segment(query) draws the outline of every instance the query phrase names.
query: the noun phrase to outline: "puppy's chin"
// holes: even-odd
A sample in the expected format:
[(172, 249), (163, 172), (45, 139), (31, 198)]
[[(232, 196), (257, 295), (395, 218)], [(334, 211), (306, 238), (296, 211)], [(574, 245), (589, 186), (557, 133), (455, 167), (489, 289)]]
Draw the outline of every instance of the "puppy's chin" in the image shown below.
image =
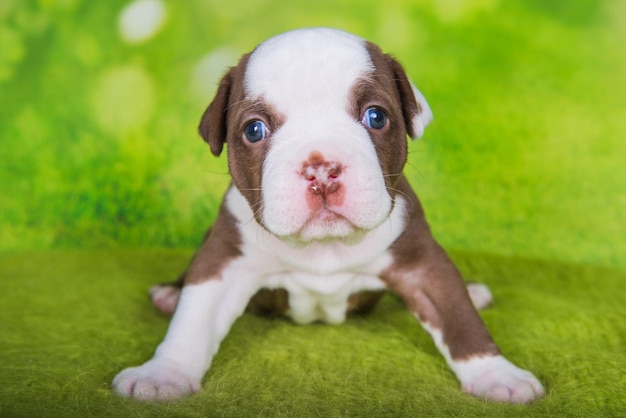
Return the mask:
[(318, 241), (341, 240), (350, 240), (355, 238), (355, 235), (360, 237), (363, 235), (362, 230), (355, 227), (346, 219), (338, 217), (334, 219), (313, 219), (307, 222), (303, 228), (299, 231), (298, 235), (300, 240), (305, 242)]
[(333, 230), (331, 231), (327, 228), (322, 229), (304, 228), (300, 233), (284, 236), (278, 236), (282, 241), (296, 248), (305, 247), (314, 243), (327, 244), (338, 242), (347, 245), (355, 245), (361, 242), (367, 234), (367, 230), (351, 228), (343, 228), (339, 225), (333, 225)]
[(344, 244), (351, 245), (357, 244), (363, 240), (369, 230), (356, 226), (346, 218), (333, 212), (324, 210), (312, 216), (294, 233), (281, 235), (275, 233), (281, 240), (290, 244), (296, 247), (300, 247), (308, 245), (312, 243), (325, 243), (340, 242)]

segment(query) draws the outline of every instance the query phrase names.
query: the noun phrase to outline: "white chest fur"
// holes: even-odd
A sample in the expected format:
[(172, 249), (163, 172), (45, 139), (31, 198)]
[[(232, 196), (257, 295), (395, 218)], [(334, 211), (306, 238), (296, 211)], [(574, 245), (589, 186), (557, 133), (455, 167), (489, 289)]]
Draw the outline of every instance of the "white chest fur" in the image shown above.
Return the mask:
[(301, 324), (310, 323), (316, 321), (322, 321), (336, 324), (344, 321), (348, 307), (348, 300), (351, 295), (365, 289), (375, 290), (384, 288), (384, 284), (376, 276), (357, 274), (349, 272), (343, 273), (337, 273), (325, 276), (300, 272), (291, 272), (282, 274), (270, 275), (266, 278), (266, 287), (273, 288), (285, 288), (289, 294), (289, 308), (287, 315), (294, 321)]
[[(227, 206), (238, 221), (243, 243), (241, 249), (244, 254), (242, 261), (256, 266), (255, 274), (261, 288), (283, 288), (289, 292), (289, 314), (297, 323), (307, 323), (319, 320), (332, 323), (341, 323), (345, 318), (348, 298), (359, 291), (384, 289), (384, 283), (377, 277), (392, 261), (387, 249), (403, 231), (405, 226), (405, 200), (398, 198), (389, 218), (376, 228), (370, 231), (357, 242), (342, 242), (335, 240), (327, 242), (313, 242), (305, 246), (295, 246), (280, 240), (257, 223), (245, 199), (236, 188), (231, 188), (226, 197)], [(258, 265), (264, 266), (259, 270)]]

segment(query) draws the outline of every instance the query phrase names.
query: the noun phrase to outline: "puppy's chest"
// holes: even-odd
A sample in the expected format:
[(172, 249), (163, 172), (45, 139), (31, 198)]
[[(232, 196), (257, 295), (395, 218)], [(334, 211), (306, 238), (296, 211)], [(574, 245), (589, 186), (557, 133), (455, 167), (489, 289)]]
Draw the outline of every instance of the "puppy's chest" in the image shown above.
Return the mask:
[(264, 281), (265, 287), (275, 289), (279, 288), (288, 291), (288, 309), (286, 314), (298, 323), (310, 323), (316, 321), (321, 321), (331, 323), (340, 323), (345, 320), (351, 300), (359, 292), (366, 291), (383, 290), (386, 286), (377, 276), (366, 273), (349, 271), (326, 274), (316, 274), (303, 271), (292, 270), (267, 276)]

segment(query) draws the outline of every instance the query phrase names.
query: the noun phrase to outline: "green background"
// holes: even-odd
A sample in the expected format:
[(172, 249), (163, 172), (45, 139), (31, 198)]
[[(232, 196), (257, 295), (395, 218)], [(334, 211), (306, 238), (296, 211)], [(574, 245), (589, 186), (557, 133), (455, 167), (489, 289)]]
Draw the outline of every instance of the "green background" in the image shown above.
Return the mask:
[[(538, 0), (301, 1), (282, 0), (166, 1), (166, 21), (154, 37), (140, 43), (124, 42), (117, 23), (126, 1), (49, 0), (32, 1), (4, 0), (0, 5), (0, 385), (0, 416), (483, 416), (487, 415), (626, 416), (626, 238), (626, 2), (619, 0), (542, 1)], [(433, 230), (468, 279), (490, 284), (497, 303), (482, 316), (510, 359), (534, 371), (547, 387), (547, 397), (528, 407), (493, 405), (464, 396), (426, 335), (396, 299), (388, 297), (371, 317), (353, 319), (338, 327), (319, 325), (296, 327), (287, 322), (243, 316), (224, 343), (199, 395), (175, 404), (155, 406), (118, 399), (108, 390), (111, 379), (120, 369), (147, 360), (166, 330), (168, 319), (157, 314), (144, 296), (149, 285), (171, 279), (181, 270), (213, 218), (229, 180), (224, 158), (214, 158), (195, 130), (225, 68), (264, 39), (292, 28), (325, 25), (350, 31), (377, 43), (399, 60), (430, 103), (436, 118), (421, 140), (411, 143), (406, 173), (422, 201)]]

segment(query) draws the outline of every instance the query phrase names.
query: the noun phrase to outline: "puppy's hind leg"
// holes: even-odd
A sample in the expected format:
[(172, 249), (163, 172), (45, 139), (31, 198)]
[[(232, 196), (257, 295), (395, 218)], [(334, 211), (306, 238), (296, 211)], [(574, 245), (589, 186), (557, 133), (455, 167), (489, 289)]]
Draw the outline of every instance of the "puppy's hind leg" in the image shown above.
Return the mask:
[(181, 292), (186, 276), (186, 272), (184, 272), (175, 282), (159, 284), (150, 288), (149, 292), (149, 296), (154, 306), (166, 315), (172, 315), (175, 311), (179, 301)]
[(480, 283), (468, 283), (466, 286), (470, 298), (475, 308), (479, 310), (484, 309), (490, 306), (493, 302), (493, 297), (488, 286)]

